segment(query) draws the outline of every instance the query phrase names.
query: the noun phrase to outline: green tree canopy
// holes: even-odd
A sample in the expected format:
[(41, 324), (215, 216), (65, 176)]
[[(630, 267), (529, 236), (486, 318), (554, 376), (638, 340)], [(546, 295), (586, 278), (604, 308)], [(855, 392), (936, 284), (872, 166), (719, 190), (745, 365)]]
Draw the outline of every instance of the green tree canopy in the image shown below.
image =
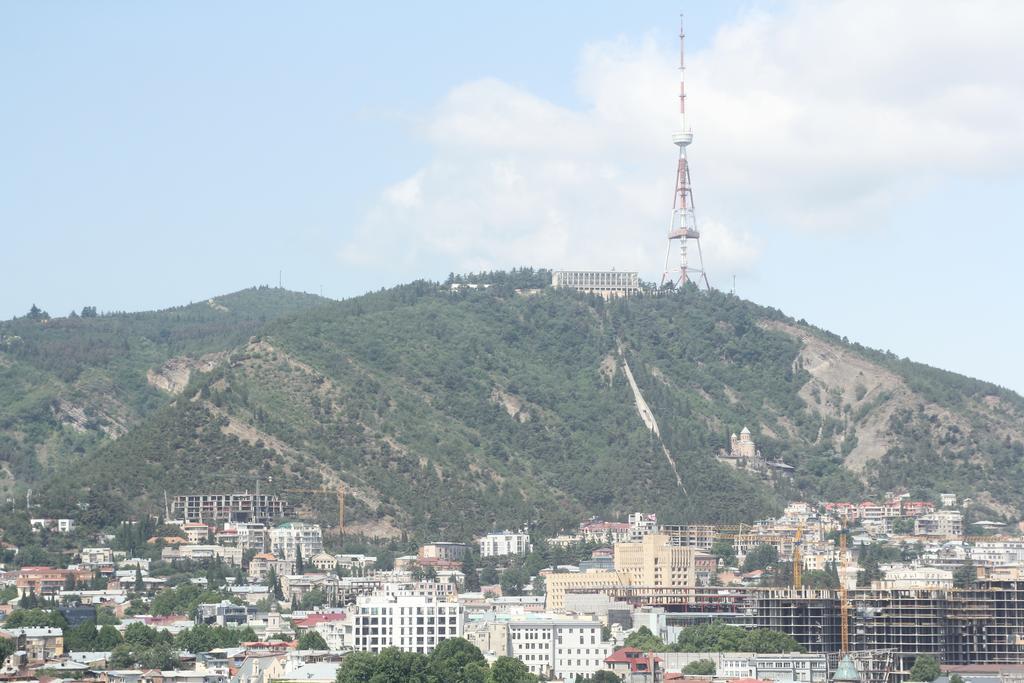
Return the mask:
[(474, 645), (464, 638), (451, 638), (443, 641), (436, 646), (430, 656), (428, 669), (429, 673), (435, 680), (456, 683), (468, 683), (466, 674), (475, 675), (477, 670), (471, 668), (467, 673), (467, 665), (474, 664), (486, 666), (486, 661), (480, 650)]
[(757, 546), (748, 552), (744, 560), (742, 567), (742, 571), (747, 572), (760, 569), (766, 569), (770, 566), (778, 563), (779, 559), (778, 552), (774, 545), (765, 544)]
[(940, 667), (936, 658), (930, 655), (919, 655), (916, 659), (914, 664), (909, 674), (908, 680), (911, 681), (929, 683), (940, 675)]
[(713, 676), (716, 672), (716, 666), (713, 660), (707, 659), (701, 659), (690, 662), (682, 668), (682, 673), (687, 674), (706, 676)]
[(530, 673), (526, 665), (519, 660), (509, 657), (502, 656), (497, 659), (491, 668), (487, 679), (487, 683), (536, 683), (539, 679)]
[(315, 630), (308, 630), (298, 639), (298, 650), (329, 650), (328, 645), (322, 636)]

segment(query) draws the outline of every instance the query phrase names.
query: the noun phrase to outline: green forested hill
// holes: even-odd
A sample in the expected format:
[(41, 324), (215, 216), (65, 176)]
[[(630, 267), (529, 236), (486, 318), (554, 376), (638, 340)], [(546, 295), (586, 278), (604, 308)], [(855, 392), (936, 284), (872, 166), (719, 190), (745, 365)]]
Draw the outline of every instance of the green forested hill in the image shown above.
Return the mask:
[[(563, 291), (516, 292), (515, 285), (536, 286), (536, 272), (494, 275), (492, 288), (452, 290), (425, 281), (257, 322), (238, 323), (238, 335), (215, 333), (187, 348), (186, 342), (122, 371), (146, 399), (146, 408), (117, 440), (97, 436), (66, 458), (81, 464), (48, 472), (36, 498), (49, 512), (70, 511), (97, 523), (161, 507), (163, 493), (253, 488), (257, 479), (270, 492), (345, 482), (350, 491), (347, 515), (353, 530), (374, 534), (442, 535), (456, 540), (491, 527), (527, 523), (553, 530), (591, 514), (619, 516), (634, 510), (654, 510), (664, 521), (742, 521), (776, 512), (784, 500), (801, 497), (851, 498), (901, 487), (925, 498), (947, 490), (972, 496), (986, 515), (1016, 519), (1024, 508), (1024, 491), (1004, 483), (1024, 475), (1024, 400), (1009, 391), (859, 347), (731, 295), (688, 291), (611, 302)], [(714, 458), (742, 426), (749, 426), (765, 456), (795, 465), (793, 477), (768, 479), (735, 470)], [(659, 426), (659, 438), (641, 420), (625, 371), (627, 363)], [(328, 522), (337, 512), (333, 497), (289, 496)], [(199, 357), (225, 349), (181, 378), (167, 362), (173, 356)], [(77, 438), (72, 427), (52, 428), (62, 441)]]
[(11, 490), (16, 483), (29, 484), (41, 482), (48, 469), (64, 467), (139, 425), (143, 417), (167, 404), (167, 396), (148, 382), (148, 371), (179, 355), (196, 358), (233, 349), (274, 319), (318, 305), (325, 300), (317, 296), (261, 287), (181, 307), (155, 312), (96, 314), (95, 308), (85, 308), (82, 315), (52, 319), (41, 311), (0, 323), (0, 488)]

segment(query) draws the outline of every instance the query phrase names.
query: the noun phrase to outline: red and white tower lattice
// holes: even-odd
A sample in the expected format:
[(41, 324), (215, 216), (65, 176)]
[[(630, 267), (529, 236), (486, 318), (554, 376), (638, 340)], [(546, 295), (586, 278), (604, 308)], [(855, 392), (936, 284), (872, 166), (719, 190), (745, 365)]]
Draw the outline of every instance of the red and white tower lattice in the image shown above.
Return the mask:
[[(672, 136), (673, 143), (678, 147), (678, 157), (677, 172), (671, 220), (668, 233), (668, 247), (662, 279), (662, 285), (669, 281), (678, 286), (695, 281), (700, 285), (701, 280), (708, 290), (710, 286), (704, 269), (700, 241), (700, 234), (697, 228), (695, 216), (690, 171), (687, 158), (687, 148), (693, 141), (693, 132), (686, 124), (684, 73), (684, 34), (682, 20), (680, 26), (680, 127)], [(694, 266), (689, 263), (688, 244), (691, 240), (697, 248), (697, 262)], [(678, 240), (679, 258), (678, 269), (670, 266), (673, 249), (673, 242)]]

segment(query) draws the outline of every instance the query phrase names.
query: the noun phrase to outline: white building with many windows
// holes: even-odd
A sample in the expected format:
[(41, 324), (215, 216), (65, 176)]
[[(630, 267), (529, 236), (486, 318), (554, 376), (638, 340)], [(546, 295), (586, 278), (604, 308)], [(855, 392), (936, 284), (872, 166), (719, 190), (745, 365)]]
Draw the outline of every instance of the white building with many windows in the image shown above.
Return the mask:
[(539, 676), (571, 681), (579, 677), (589, 677), (604, 667), (604, 659), (612, 653), (612, 644), (602, 642), (601, 634), (602, 626), (599, 621), (565, 618), (539, 617), (535, 618), (509, 621), (507, 628), (507, 653), (527, 666), (530, 672)]
[(406, 652), (431, 653), (438, 643), (448, 638), (462, 637), (464, 630), (464, 607), (456, 601), (446, 601), (423, 595), (389, 594), (381, 593), (357, 598), (354, 615), (353, 649), (377, 653), (386, 648), (393, 647)]
[(323, 551), (323, 540), (321, 527), (316, 524), (292, 522), (282, 524), (269, 530), (270, 550), (276, 557), (294, 561), (296, 557), (296, 548), (301, 547), (301, 556), (307, 560)]
[(523, 532), (514, 532), (506, 530), (501, 532), (491, 533), (480, 539), (480, 557), (488, 557), (514, 555), (527, 555), (532, 549), (528, 533)]

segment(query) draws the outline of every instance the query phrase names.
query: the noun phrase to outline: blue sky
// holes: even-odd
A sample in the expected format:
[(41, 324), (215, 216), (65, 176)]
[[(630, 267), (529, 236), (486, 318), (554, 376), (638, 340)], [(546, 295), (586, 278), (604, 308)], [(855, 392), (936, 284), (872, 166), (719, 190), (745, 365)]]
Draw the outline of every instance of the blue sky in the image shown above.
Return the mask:
[(342, 297), (422, 277), (441, 279), (451, 271), (519, 265), (637, 269), (649, 280), (660, 276), (674, 167), (676, 21), (681, 8), (687, 15), (693, 181), (712, 284), (729, 289), (734, 274), (741, 295), (879, 348), (1024, 391), (1024, 365), (1018, 361), (1021, 231), (1024, 154), (1024, 77), (1017, 70), (1024, 16), (1016, 3), (889, 3), (874, 2), (558, 3), (415, 3), (377, 7), (321, 3), (21, 2), (0, 6), (0, 226), (1, 318), (22, 314), (34, 302), (57, 316), (90, 304), (106, 311), (168, 307), (283, 278), (289, 288)]

